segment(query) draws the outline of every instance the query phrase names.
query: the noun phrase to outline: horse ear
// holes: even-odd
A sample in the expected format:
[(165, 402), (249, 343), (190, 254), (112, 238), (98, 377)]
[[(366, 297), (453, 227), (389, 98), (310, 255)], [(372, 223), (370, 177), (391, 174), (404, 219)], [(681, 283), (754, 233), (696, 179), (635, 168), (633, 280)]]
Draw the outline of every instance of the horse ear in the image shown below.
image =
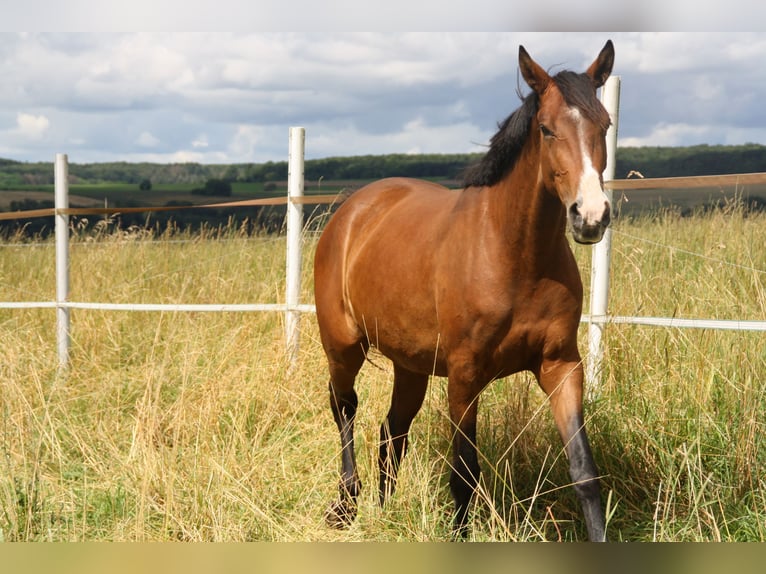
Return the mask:
[(526, 82), (538, 95), (543, 93), (551, 80), (551, 78), (546, 71), (535, 62), (532, 59), (524, 47), (519, 45), (519, 68)]
[(604, 84), (611, 73), (614, 62), (614, 47), (612, 41), (608, 40), (596, 59), (591, 65), (585, 73), (592, 78), (597, 88)]

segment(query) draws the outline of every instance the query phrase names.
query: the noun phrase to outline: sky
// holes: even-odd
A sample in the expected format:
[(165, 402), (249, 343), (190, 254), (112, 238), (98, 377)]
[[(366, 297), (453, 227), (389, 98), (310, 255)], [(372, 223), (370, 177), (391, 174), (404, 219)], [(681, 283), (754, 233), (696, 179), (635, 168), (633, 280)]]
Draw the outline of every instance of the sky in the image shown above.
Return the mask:
[(609, 38), (615, 43), (616, 59), (613, 73), (621, 78), (618, 146), (665, 146), (766, 143), (766, 32), (569, 32), (390, 32), (325, 31), (321, 25), (295, 32), (253, 31), (158, 31), (136, 32), (113, 30), (108, 25), (88, 32), (0, 32), (0, 157), (23, 161), (51, 161), (56, 153), (66, 153), (74, 163), (115, 161), (140, 162), (258, 163), (287, 160), (289, 126), (306, 127), (306, 158), (398, 153), (458, 153), (483, 151), (497, 125), (521, 103), (516, 91), (529, 92), (517, 72), (520, 43), (545, 69), (584, 71)]

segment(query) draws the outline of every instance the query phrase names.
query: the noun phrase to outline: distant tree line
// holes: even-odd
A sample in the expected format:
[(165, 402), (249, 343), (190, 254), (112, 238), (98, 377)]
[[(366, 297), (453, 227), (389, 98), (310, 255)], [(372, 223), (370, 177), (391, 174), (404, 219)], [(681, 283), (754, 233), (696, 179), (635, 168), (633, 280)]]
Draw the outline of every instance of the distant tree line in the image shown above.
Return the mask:
[[(247, 166), (227, 165), (205, 165), (197, 163), (179, 163), (165, 164), (112, 162), (86, 164), (69, 163), (70, 183), (77, 184), (123, 183), (139, 185), (148, 183), (155, 184), (203, 184), (210, 179), (224, 179), (228, 181), (238, 181), (243, 179)], [(17, 186), (51, 186), (54, 182), (53, 162), (21, 162), (0, 158), (0, 189), (10, 189)]]
[[(307, 180), (367, 180), (393, 176), (455, 179), (465, 167), (480, 158), (482, 154), (390, 154), (388, 155), (372, 155), (341, 157), (307, 160), (304, 166), (304, 175)], [(261, 164), (252, 164), (246, 167), (241, 181), (250, 182), (264, 182), (283, 181), (287, 179), (288, 169), (287, 161), (281, 162), (268, 162)]]
[[(274, 182), (287, 180), (288, 161), (262, 163), (211, 165), (192, 163), (163, 164), (114, 162), (84, 164), (70, 163), (69, 170), (72, 183), (86, 184), (109, 183), (132, 183), (138, 185), (148, 181), (154, 185), (171, 184), (199, 184), (202, 190), (210, 179), (232, 182)], [(718, 146), (702, 145), (687, 147), (624, 147), (617, 149), (616, 178), (625, 178), (630, 171), (638, 171), (645, 177), (659, 177), (756, 172), (766, 172), (766, 147), (755, 143), (736, 146)], [(305, 161), (305, 176), (307, 180), (361, 180), (395, 176), (449, 179), (457, 180), (466, 167), (480, 158), (482, 154), (391, 154), (338, 157), (309, 160)], [(53, 184), (53, 162), (21, 162), (0, 158), (0, 189), (11, 189), (18, 186), (49, 186)]]
[[(616, 156), (616, 178), (626, 178), (631, 171), (637, 171), (645, 177), (666, 177), (761, 172), (766, 172), (766, 147), (755, 143), (736, 146), (719, 146), (701, 145), (686, 147), (619, 147)], [(406, 154), (372, 155), (318, 159), (305, 161), (305, 176), (307, 180), (344, 180), (348, 179), (361, 180), (397, 176), (459, 180), (463, 171), (470, 165), (480, 159), (482, 153), (468, 154), (426, 154), (414, 155)], [(282, 181), (287, 179), (287, 161), (248, 165), (245, 169), (241, 181), (259, 182)]]

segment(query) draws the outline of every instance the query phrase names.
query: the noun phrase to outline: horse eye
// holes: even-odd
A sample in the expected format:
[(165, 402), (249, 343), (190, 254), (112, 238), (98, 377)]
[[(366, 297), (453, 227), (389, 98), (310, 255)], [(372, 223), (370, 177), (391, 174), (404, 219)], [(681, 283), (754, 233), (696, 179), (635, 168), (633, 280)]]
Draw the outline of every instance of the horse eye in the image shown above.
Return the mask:
[(542, 124), (540, 124), (540, 129), (544, 137), (547, 138), (555, 137), (555, 133), (551, 130), (546, 126)]

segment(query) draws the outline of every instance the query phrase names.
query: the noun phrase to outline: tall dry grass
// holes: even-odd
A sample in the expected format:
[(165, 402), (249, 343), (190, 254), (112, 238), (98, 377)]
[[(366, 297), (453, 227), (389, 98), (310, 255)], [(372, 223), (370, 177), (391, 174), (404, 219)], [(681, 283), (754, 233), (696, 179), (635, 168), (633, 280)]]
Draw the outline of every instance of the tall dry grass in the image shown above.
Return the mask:
[[(336, 492), (340, 444), (328, 406), (325, 368), (314, 317), (304, 315), (298, 365), (290, 372), (283, 348), (282, 316), (268, 313), (179, 313), (72, 311), (72, 360), (67, 372), (58, 373), (53, 310), (0, 310), (0, 406), (0, 536), (6, 540), (444, 540), (450, 537), (449, 438), (444, 380), (435, 379), (411, 432), (411, 448), (402, 468), (398, 490), (384, 510), (377, 506), (377, 437), (390, 397), (391, 367), (383, 358), (364, 368), (358, 382), (357, 452), (363, 489), (358, 520), (345, 532), (326, 529), (322, 513)], [(766, 337), (761, 333), (685, 330), (609, 325), (604, 382), (585, 409), (609, 515), (608, 533), (613, 540), (762, 540), (766, 539), (765, 418)], [(616, 223), (610, 309), (614, 314), (766, 319), (766, 217), (733, 208), (685, 219), (672, 214)], [(80, 301), (214, 303), (276, 302), (283, 300), (284, 240), (249, 236), (236, 229), (212, 230), (194, 236), (169, 230), (114, 232), (104, 227), (100, 233), (72, 240), (71, 299)], [(482, 394), (478, 437), (483, 474), (471, 537), (476, 540), (582, 540), (585, 536), (580, 511), (569, 483), (566, 462), (544, 398), (531, 376), (523, 374), (495, 382)], [(43, 243), (0, 246), (0, 300), (52, 300), (54, 295), (53, 244)], [(307, 238), (303, 301), (310, 301), (312, 238)], [(590, 250), (577, 246), (576, 253), (587, 285)]]

